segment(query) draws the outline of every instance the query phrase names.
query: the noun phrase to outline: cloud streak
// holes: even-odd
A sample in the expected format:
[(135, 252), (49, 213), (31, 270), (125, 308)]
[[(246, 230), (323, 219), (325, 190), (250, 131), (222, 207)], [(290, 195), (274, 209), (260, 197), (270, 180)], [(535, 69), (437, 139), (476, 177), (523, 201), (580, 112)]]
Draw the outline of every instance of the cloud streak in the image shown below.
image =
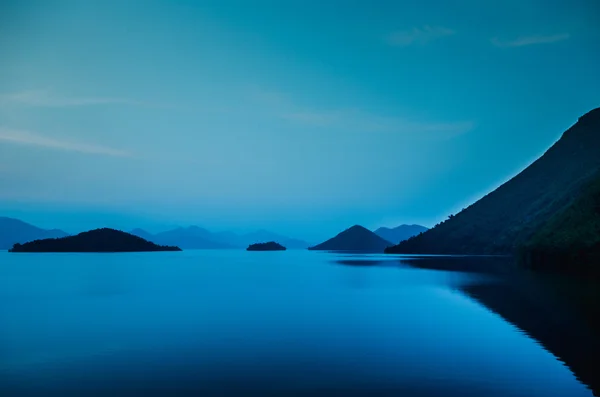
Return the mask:
[(159, 105), (137, 100), (115, 97), (71, 97), (58, 95), (42, 90), (30, 90), (5, 94), (0, 94), (0, 105), (5, 104), (12, 104), (36, 107), (76, 107), (102, 105), (121, 105), (138, 106), (161, 107), (170, 107), (163, 105)]
[(402, 47), (413, 45), (423, 45), (435, 40), (454, 35), (456, 32), (451, 29), (439, 26), (435, 27), (427, 25), (421, 28), (413, 28), (412, 30), (402, 31), (396, 31), (389, 34), (386, 38), (386, 42), (391, 46)]
[(286, 113), (282, 113), (279, 117), (285, 120), (302, 124), (320, 127), (325, 127), (334, 126), (343, 120), (343, 112), (319, 112), (313, 111), (299, 110)]
[(341, 128), (349, 132), (356, 131), (374, 133), (385, 133), (409, 135), (415, 137), (444, 138), (449, 138), (461, 135), (470, 131), (475, 127), (475, 123), (471, 121), (441, 122), (417, 121), (399, 117), (388, 117), (370, 114), (356, 110), (342, 110), (330, 112), (306, 111), (292, 113), (283, 113), (280, 117), (288, 121), (308, 126), (324, 128)]
[(35, 133), (27, 131), (4, 128), (0, 127), (0, 141), (16, 144), (41, 147), (51, 149), (83, 153), (86, 154), (101, 155), (117, 157), (132, 157), (131, 153), (121, 150), (101, 145), (77, 142), (73, 142), (61, 140), (45, 136)]
[(497, 37), (491, 38), (491, 43), (496, 46), (505, 48), (514, 47), (520, 47), (539, 44), (548, 44), (566, 40), (570, 38), (570, 34), (566, 33), (561, 34), (547, 35), (542, 35), (522, 36), (512, 40), (503, 40)]
[(254, 102), (259, 102), (268, 108), (266, 112), (286, 122), (300, 126), (326, 130), (339, 129), (349, 133), (375, 133), (398, 134), (413, 138), (432, 139), (447, 139), (464, 134), (472, 130), (476, 125), (474, 121), (467, 120), (457, 121), (426, 121), (394, 116), (384, 116), (361, 110), (357, 108), (330, 109), (318, 110), (313, 108), (300, 106), (282, 93), (255, 88), (251, 97)]

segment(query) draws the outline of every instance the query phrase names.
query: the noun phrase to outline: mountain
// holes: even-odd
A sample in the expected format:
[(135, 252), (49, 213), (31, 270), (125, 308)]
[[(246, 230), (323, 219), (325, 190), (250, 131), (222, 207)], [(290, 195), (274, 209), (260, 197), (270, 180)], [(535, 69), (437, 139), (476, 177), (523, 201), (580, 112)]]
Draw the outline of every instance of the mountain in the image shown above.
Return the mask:
[(422, 234), (411, 238), (385, 251), (390, 253), (451, 254), (510, 254), (515, 252), (518, 247), (528, 241), (551, 217), (566, 210), (581, 193), (583, 188), (589, 184), (600, 168), (600, 107), (580, 117), (576, 123), (565, 132), (559, 140), (538, 159), (520, 173), (498, 188), (456, 215), (450, 215), (448, 219)]
[(214, 240), (220, 242), (226, 242), (236, 247), (241, 248), (242, 248), (248, 245), (249, 244), (243, 244), (240, 240), (240, 236), (237, 234), (233, 232), (229, 231), (225, 231), (223, 232), (214, 232), (213, 235)]
[(554, 215), (527, 241), (520, 246), (519, 255), (521, 262), (531, 268), (537, 269), (565, 271), (566, 270), (586, 276), (600, 276), (600, 171), (594, 178), (582, 191), (578, 198), (571, 203), (566, 209)]
[(129, 232), (131, 234), (152, 242), (155, 237), (154, 235), (142, 229), (138, 228), (134, 229)]
[(160, 246), (128, 233), (108, 228), (103, 228), (80, 233), (78, 235), (52, 239), (35, 240), (24, 244), (16, 243), (10, 251), (16, 253), (27, 252), (31, 253), (36, 252), (132, 252), (159, 251), (181, 251), (181, 248), (170, 246)]
[(385, 248), (394, 245), (371, 231), (359, 225), (355, 225), (350, 228), (343, 231), (334, 237), (318, 245), (309, 248), (309, 250), (349, 251), (379, 252), (383, 252)]
[(24, 243), (38, 239), (53, 238), (58, 238), (68, 236), (68, 234), (63, 231), (56, 229), (46, 230), (48, 229), (42, 229), (14, 218), (0, 217), (0, 249), (9, 249), (16, 243)]
[(269, 242), (263, 243), (258, 243), (252, 244), (248, 246), (247, 251), (285, 251), (286, 249), (287, 248), (273, 241)]
[(154, 236), (150, 235), (150, 240), (158, 244), (167, 245), (175, 245), (185, 249), (227, 249), (234, 248), (233, 245), (225, 242), (215, 241), (214, 236), (210, 231), (196, 226), (191, 226), (185, 228), (181, 227), (171, 230), (155, 234)]
[(411, 225), (401, 225), (394, 228), (381, 227), (374, 231), (375, 234), (388, 241), (392, 242), (396, 244), (409, 238), (419, 234), (428, 230), (428, 228), (418, 225), (415, 224)]

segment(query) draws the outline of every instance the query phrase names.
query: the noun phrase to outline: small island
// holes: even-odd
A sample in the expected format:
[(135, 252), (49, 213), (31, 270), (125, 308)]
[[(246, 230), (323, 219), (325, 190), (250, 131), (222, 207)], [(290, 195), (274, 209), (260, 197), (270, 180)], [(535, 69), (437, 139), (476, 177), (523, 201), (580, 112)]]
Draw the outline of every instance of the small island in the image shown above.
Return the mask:
[(78, 252), (97, 253), (138, 252), (181, 251), (180, 247), (170, 246), (163, 246), (155, 244), (137, 236), (118, 230), (107, 228), (102, 228), (84, 232), (73, 236), (36, 240), (22, 244), (17, 243), (8, 251), (15, 253), (48, 253), (52, 252), (59, 253), (74, 253)]
[(287, 248), (273, 241), (269, 242), (263, 243), (258, 243), (252, 244), (248, 246), (247, 251), (285, 251), (286, 249)]

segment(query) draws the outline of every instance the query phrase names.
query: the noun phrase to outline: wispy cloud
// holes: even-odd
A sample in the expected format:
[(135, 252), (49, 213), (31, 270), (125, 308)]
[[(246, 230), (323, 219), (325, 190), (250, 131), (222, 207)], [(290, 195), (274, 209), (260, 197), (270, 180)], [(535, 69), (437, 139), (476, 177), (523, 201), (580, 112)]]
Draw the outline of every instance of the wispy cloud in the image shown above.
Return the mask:
[(289, 112), (279, 114), (279, 117), (286, 120), (312, 126), (324, 127), (333, 126), (340, 123), (343, 119), (343, 112), (323, 112), (300, 110)]
[(30, 90), (12, 93), (0, 94), (0, 105), (5, 104), (13, 104), (37, 107), (74, 107), (100, 105), (109, 105), (111, 104), (122, 105), (160, 107), (171, 107), (167, 105), (156, 104), (132, 99), (115, 97), (75, 97), (63, 96), (43, 90)]
[(415, 44), (418, 45), (422, 45), (438, 39), (456, 34), (454, 30), (445, 27), (425, 25), (423, 28), (414, 28), (410, 30), (402, 31), (396, 31), (391, 33), (386, 37), (386, 41), (389, 45), (402, 47)]
[(560, 34), (548, 35), (542, 35), (522, 36), (512, 40), (503, 40), (497, 37), (492, 38), (491, 41), (492, 44), (498, 47), (519, 47), (532, 45), (539, 44), (546, 44), (553, 43), (569, 39), (571, 34), (565, 33)]
[(430, 121), (419, 121), (407, 118), (382, 116), (353, 109), (354, 110), (322, 111), (304, 111), (292, 113), (284, 113), (279, 116), (288, 121), (308, 126), (330, 128), (341, 128), (348, 132), (382, 133), (399, 134), (413, 137), (438, 138), (449, 138), (461, 135), (471, 130), (476, 126), (473, 121), (444, 122)]
[(418, 120), (413, 118), (393, 116), (384, 116), (364, 111), (358, 108), (328, 109), (319, 110), (299, 105), (282, 93), (264, 90), (253, 90), (252, 100), (259, 103), (268, 108), (267, 112), (282, 120), (294, 124), (319, 129), (341, 129), (349, 133), (378, 133), (401, 134), (411, 138), (442, 139), (454, 137), (471, 131), (475, 126), (474, 121), (438, 121)]
[(28, 131), (18, 130), (0, 127), (0, 141), (24, 145), (36, 146), (53, 149), (76, 152), (88, 154), (101, 155), (120, 157), (132, 157), (131, 153), (121, 150), (101, 145), (87, 143), (66, 141), (49, 137)]

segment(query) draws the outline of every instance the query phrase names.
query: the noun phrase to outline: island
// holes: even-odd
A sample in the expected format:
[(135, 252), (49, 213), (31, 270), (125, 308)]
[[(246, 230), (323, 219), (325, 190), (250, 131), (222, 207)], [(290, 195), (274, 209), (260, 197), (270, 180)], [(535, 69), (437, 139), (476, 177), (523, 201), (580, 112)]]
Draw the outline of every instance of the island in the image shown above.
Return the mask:
[(31, 241), (23, 244), (17, 243), (8, 251), (15, 253), (36, 253), (53, 252), (71, 253), (82, 252), (95, 253), (140, 252), (175, 251), (181, 251), (180, 247), (172, 246), (161, 246), (129, 233), (109, 228), (102, 228), (80, 233), (76, 235), (59, 238), (50, 238)]
[(259, 243), (252, 244), (248, 246), (246, 250), (249, 251), (285, 251), (286, 249), (287, 248), (276, 242), (272, 241), (271, 242)]

